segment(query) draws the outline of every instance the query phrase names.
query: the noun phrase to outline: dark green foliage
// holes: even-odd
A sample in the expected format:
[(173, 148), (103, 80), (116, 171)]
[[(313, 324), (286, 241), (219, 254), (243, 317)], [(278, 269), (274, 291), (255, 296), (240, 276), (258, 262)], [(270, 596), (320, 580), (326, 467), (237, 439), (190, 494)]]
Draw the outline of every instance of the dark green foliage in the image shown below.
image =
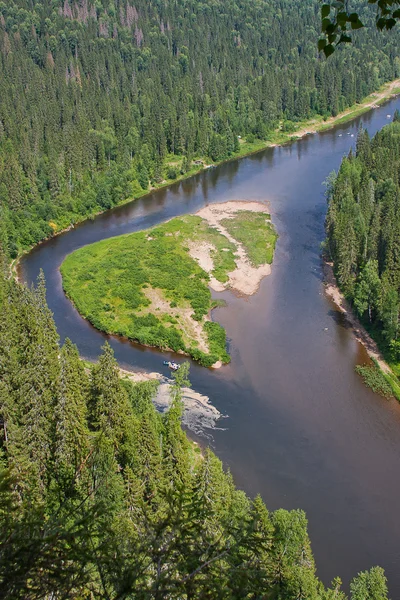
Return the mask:
[(189, 171), (194, 158), (225, 160), (239, 150), (239, 139), (266, 140), (283, 119), (287, 131), (292, 123), (319, 115), (335, 115), (398, 75), (397, 41), (392, 35), (379, 36), (373, 31), (361, 31), (355, 43), (344, 52), (338, 52), (327, 62), (316, 55), (315, 43), (319, 29), (318, 0), (261, 0), (257, 2), (214, 0), (178, 2), (135, 0), (96, 1), (92, 0), (9, 0), (0, 3), (0, 76), (2, 87), (0, 98), (0, 234), (11, 256), (72, 223), (146, 192), (150, 185)]
[(356, 311), (391, 359), (397, 362), (399, 357), (396, 349), (399, 332), (400, 290), (400, 188), (399, 184), (400, 154), (400, 122), (397, 120), (385, 127), (370, 140), (367, 131), (360, 129), (357, 141), (356, 154), (351, 153), (343, 160), (338, 174), (330, 177), (328, 181), (327, 249), (333, 261), (339, 284), (347, 296), (354, 304)]
[[(169, 412), (160, 416), (151, 403), (158, 383), (133, 384), (127, 379), (121, 379), (111, 348), (106, 343), (98, 363), (87, 374), (75, 348), (69, 340), (59, 349), (53, 322), (44, 300), (44, 285), (42, 279), (37, 290), (28, 290), (2, 274), (0, 285), (0, 568), (1, 597), (7, 599), (81, 598), (182, 599), (218, 598), (222, 600), (245, 598), (344, 600), (338, 579), (328, 591), (316, 578), (304, 512), (280, 510), (270, 514), (259, 497), (252, 501), (235, 487), (231, 476), (223, 471), (221, 462), (207, 449), (201, 457), (181, 429), (181, 387), (189, 385), (187, 363), (175, 375)], [(387, 597), (386, 580), (380, 568), (360, 574), (352, 583), (352, 599), (380, 600)], [(210, 323), (210, 337), (222, 335)], [(31, 413), (37, 418), (39, 427), (32, 427)]]
[(331, 55), (339, 44), (352, 42), (351, 32), (360, 29), (371, 22), (372, 12), (365, 10), (368, 5), (375, 5), (374, 12), (377, 30), (391, 30), (397, 23), (400, 18), (400, 4), (399, 0), (369, 0), (353, 2), (351, 8), (346, 0), (320, 0), (322, 4), (321, 9), (321, 30), (325, 37), (321, 39), (318, 44), (319, 50), (322, 50), (327, 58)]

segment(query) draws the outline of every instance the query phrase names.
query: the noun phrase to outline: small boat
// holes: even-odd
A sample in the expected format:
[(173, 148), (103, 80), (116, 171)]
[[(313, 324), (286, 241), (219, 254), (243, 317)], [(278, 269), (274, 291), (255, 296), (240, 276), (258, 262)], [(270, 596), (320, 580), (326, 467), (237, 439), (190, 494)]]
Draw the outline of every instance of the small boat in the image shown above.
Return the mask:
[(391, 118), (391, 115), (389, 114), (385, 115), (388, 117), (386, 118)]
[(169, 361), (163, 361), (163, 363), (164, 365), (169, 367), (171, 370), (176, 371), (180, 368), (180, 365), (177, 363)]

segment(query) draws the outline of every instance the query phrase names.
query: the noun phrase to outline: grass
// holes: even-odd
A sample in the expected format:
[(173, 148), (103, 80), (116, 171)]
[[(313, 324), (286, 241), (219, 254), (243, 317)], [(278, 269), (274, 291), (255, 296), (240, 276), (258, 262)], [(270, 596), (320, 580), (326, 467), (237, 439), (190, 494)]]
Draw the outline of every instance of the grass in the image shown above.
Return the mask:
[(392, 387), (390, 383), (384, 373), (375, 365), (357, 365), (355, 369), (358, 374), (363, 378), (365, 385), (370, 388), (375, 392), (386, 398), (389, 398), (393, 396)]
[[(125, 336), (142, 344), (188, 354), (205, 366), (210, 366), (218, 361), (229, 362), (230, 358), (226, 351), (226, 333), (219, 324), (207, 320), (210, 310), (221, 303), (212, 300), (208, 285), (210, 276), (189, 254), (189, 245), (206, 243), (210, 249), (214, 267), (211, 275), (225, 284), (228, 280), (228, 273), (236, 268), (235, 256), (236, 245), (198, 216), (189, 215), (173, 219), (161, 225), (148, 230), (104, 240), (77, 250), (66, 258), (61, 267), (64, 289), (82, 315), (96, 327), (105, 332)], [(264, 245), (269, 244), (271, 226), (256, 233), (258, 244), (265, 235)], [(246, 231), (251, 221), (246, 219)]]
[(263, 213), (257, 213), (249, 211), (240, 211), (234, 218), (228, 219), (224, 219), (221, 223), (233, 237), (242, 244), (253, 266), (257, 267), (263, 264), (272, 264), (277, 235), (270, 221), (270, 215)]

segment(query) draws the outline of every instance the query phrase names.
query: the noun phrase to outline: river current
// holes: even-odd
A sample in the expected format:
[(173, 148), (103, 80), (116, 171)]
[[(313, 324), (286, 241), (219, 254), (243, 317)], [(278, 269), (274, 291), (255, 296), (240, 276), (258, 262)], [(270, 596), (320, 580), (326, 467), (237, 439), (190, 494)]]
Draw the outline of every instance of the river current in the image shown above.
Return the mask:
[(168, 354), (140, 347), (128, 341), (104, 335), (82, 319), (63, 293), (59, 268), (66, 255), (84, 245), (116, 235), (141, 230), (181, 214), (197, 212), (204, 204), (232, 200), (251, 200), (267, 202), (279, 237), (271, 275), (264, 279), (257, 294), (245, 300), (226, 292), (216, 295), (227, 299), (227, 307), (215, 310), (213, 315), (227, 330), (232, 363), (214, 372), (192, 364), (191, 379), (194, 389), (208, 398), (226, 418), (220, 421), (221, 429), (213, 430), (211, 446), (233, 473), (236, 484), (252, 496), (260, 492), (269, 508), (303, 508), (307, 513), (311, 540), (319, 576), (327, 583), (338, 574), (346, 585), (357, 572), (378, 564), (386, 569), (392, 600), (400, 597), (400, 405), (395, 400), (387, 401), (366, 388), (353, 368), (368, 358), (330, 300), (324, 295), (320, 245), (323, 240), (326, 202), (322, 183), (333, 169), (338, 169), (342, 157), (355, 143), (358, 126), (362, 122), (372, 135), (389, 121), (396, 108), (400, 109), (399, 98), (347, 124), (320, 134), (310, 135), (287, 146), (268, 149), (246, 158), (232, 161), (106, 213), (36, 247), (20, 263), (20, 275), (28, 283), (34, 282), (41, 267), (46, 277), (48, 300), (61, 338), (70, 337), (84, 357), (95, 359), (107, 338), (122, 368), (160, 371)]

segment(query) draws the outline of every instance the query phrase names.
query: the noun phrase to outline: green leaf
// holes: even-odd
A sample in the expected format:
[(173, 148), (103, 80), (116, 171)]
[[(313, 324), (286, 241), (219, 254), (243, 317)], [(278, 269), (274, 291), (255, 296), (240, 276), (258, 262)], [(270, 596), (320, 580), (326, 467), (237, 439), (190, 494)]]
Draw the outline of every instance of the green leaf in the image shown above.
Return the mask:
[(321, 18), (323, 19), (327, 17), (328, 17), (331, 8), (329, 4), (323, 4), (321, 8)]
[(327, 44), (327, 43), (326, 39), (320, 39), (318, 42), (318, 50), (321, 51), (324, 49)]
[(378, 29), (382, 30), (385, 26), (386, 22), (386, 19), (381, 17), (381, 18), (378, 19), (376, 24)]
[(396, 19), (392, 18), (389, 18), (386, 23), (386, 29), (390, 30), (391, 29), (395, 26), (397, 22)]
[(337, 36), (337, 34), (335, 33), (331, 33), (333, 34), (328, 35), (328, 42), (331, 44), (336, 40)]
[(348, 16), (347, 13), (342, 11), (337, 14), (336, 19), (339, 25), (342, 27), (346, 24), (348, 20)]
[(339, 40), (339, 43), (351, 43), (352, 41), (351, 37), (347, 35), (343, 34), (342, 34)]
[(326, 57), (327, 58), (334, 53), (334, 46), (331, 44), (329, 44), (325, 46), (323, 50)]
[(329, 18), (325, 18), (322, 20), (321, 27), (322, 32), (326, 31), (327, 27), (331, 24), (331, 22)]
[(351, 28), (352, 30), (356, 30), (364, 27), (363, 23), (359, 20), (355, 22), (351, 22)]

